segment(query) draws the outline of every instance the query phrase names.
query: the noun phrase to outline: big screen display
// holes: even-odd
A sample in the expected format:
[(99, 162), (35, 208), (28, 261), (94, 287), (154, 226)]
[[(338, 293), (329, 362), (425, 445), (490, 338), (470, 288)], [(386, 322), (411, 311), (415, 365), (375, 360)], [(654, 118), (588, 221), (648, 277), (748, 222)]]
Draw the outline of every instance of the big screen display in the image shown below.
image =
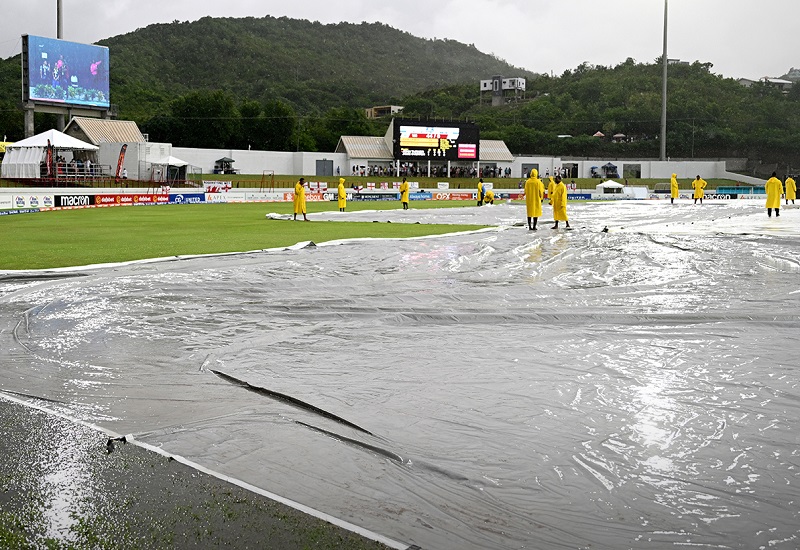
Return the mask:
[(27, 63), (27, 71), (23, 71), (23, 99), (27, 100), (83, 106), (91, 106), (105, 108), (109, 108), (109, 48), (23, 34), (23, 63)]
[(415, 121), (394, 119), (394, 158), (400, 160), (426, 160), (477, 161), (479, 152), (479, 130), (476, 124), (460, 122), (445, 122)]

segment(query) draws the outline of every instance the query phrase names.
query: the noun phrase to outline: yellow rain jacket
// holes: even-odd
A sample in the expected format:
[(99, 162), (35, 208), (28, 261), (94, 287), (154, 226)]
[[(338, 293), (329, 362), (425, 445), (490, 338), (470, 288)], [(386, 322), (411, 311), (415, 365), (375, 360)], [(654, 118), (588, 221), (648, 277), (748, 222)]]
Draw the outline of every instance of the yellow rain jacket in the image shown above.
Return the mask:
[(554, 188), (551, 200), (553, 208), (554, 221), (568, 221), (567, 212), (567, 191), (566, 186), (563, 181), (556, 184), (554, 181)]
[(344, 184), (345, 182), (345, 178), (340, 178), (338, 188), (338, 208), (346, 208), (346, 194)]
[(671, 198), (679, 198), (679, 185), (677, 181), (677, 176), (674, 172), (672, 175), (670, 184)]
[(549, 177), (549, 181), (547, 191), (547, 196), (550, 201), (551, 204), (553, 204), (552, 200), (554, 191), (556, 185), (553, 176)]
[(484, 196), (483, 183), (479, 180), (477, 188), (477, 201), (483, 202)]
[(401, 196), (400, 200), (403, 202), (407, 203), (409, 200), (409, 186), (408, 182), (404, 180), (401, 184), (399, 189)]
[(790, 177), (788, 177), (785, 182), (785, 200), (796, 200), (796, 183), (794, 179)]
[(486, 203), (493, 203), (495, 196), (492, 190), (491, 189), (486, 191), (484, 199)]
[(306, 214), (306, 208), (305, 187), (298, 181), (295, 186), (294, 207), (294, 214)]
[(702, 199), (704, 196), (704, 190), (707, 185), (707, 182), (701, 178), (693, 180), (692, 185), (694, 192), (693, 199)]
[(779, 209), (780, 207), (780, 200), (783, 189), (781, 181), (776, 177), (772, 177), (765, 183), (765, 189), (767, 197), (766, 202), (766, 208)]
[(538, 177), (538, 170), (532, 169), (529, 178), (526, 180), (524, 189), (526, 206), (526, 211), (527, 217), (542, 217), (542, 203), (544, 196), (544, 186), (542, 182)]

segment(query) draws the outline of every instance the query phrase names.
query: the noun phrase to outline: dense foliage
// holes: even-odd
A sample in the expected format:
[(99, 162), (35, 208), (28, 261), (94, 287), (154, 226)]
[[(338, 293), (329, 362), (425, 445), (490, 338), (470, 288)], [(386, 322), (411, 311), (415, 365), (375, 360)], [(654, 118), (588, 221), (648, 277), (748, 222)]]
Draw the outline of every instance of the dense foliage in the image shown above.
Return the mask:
[[(583, 64), (558, 76), (543, 76), (509, 66), (501, 60), (455, 41), (421, 39), (379, 23), (321, 25), (317, 22), (272, 17), (235, 19), (207, 17), (191, 23), (157, 24), (100, 42), (111, 49), (111, 100), (119, 106), (119, 118), (136, 120), (151, 139), (183, 146), (277, 150), (334, 150), (340, 135), (383, 135), (389, 122), (367, 120), (363, 108), (375, 105), (404, 105), (404, 117), (467, 119), (480, 124), (483, 139), (503, 139), (515, 154), (622, 157), (658, 157), (659, 151), (662, 73), (661, 62), (639, 63), (631, 59), (612, 67)], [(800, 83), (787, 95), (761, 83), (747, 89), (734, 80), (715, 75), (709, 63), (669, 66), (667, 152), (670, 157), (745, 157), (800, 166)], [(19, 57), (0, 61), (0, 133), (19, 140), (22, 132), (22, 114), (19, 109)], [(525, 97), (509, 98), (504, 106), (491, 107), (489, 97), (481, 97), (477, 82), (497, 74), (528, 78)], [(51, 115), (37, 115), (36, 127), (52, 126)], [(600, 130), (606, 138), (591, 137)]]
[[(512, 100), (502, 107), (492, 107), (480, 102), (479, 92), (468, 86), (422, 93), (404, 102), (406, 115), (468, 118), (479, 123), (483, 139), (503, 139), (515, 154), (548, 154), (566, 156), (595, 156), (625, 158), (658, 158), (660, 151), (662, 68), (660, 61), (641, 64), (629, 59), (614, 67), (582, 65), (557, 77), (543, 76), (528, 83), (527, 98), (520, 101)], [(786, 95), (769, 85), (758, 83), (748, 89), (732, 79), (712, 74), (710, 63), (675, 64), (668, 67), (667, 136), (667, 154), (672, 158), (745, 157), (800, 167), (800, 82)], [(599, 130), (605, 138), (592, 137)], [(625, 138), (613, 139), (616, 134), (624, 134)]]

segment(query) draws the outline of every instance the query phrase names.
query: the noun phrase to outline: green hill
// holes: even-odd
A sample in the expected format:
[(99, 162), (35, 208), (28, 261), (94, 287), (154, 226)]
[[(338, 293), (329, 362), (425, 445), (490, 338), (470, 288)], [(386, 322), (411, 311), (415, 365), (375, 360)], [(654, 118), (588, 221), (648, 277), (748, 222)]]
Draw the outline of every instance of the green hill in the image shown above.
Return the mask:
[[(422, 39), (380, 23), (330, 24), (285, 18), (205, 18), (195, 21), (153, 25), (99, 42), (111, 49), (111, 102), (119, 106), (119, 118), (135, 120), (153, 141), (167, 141), (179, 146), (281, 150), (332, 151), (341, 135), (383, 135), (388, 121), (367, 121), (362, 108), (377, 105), (404, 105), (404, 115), (477, 121), (483, 138), (504, 140), (513, 153), (612, 158), (654, 158), (659, 152), (661, 97), (661, 66), (658, 60), (643, 63), (628, 59), (612, 68), (585, 63), (558, 76), (539, 75), (513, 66), (458, 41)], [(669, 67), (667, 154), (673, 158), (749, 157), (755, 165), (770, 164), (789, 171), (800, 165), (800, 83), (786, 95), (760, 82), (749, 89), (713, 73), (711, 62)], [(0, 132), (13, 140), (22, 138), (22, 114), (18, 107), (20, 95), (20, 62), (18, 57), (0, 61)], [(478, 81), (497, 74), (528, 78), (526, 96), (496, 108), (481, 100)], [(37, 115), (36, 129), (55, 126), (51, 115)], [(625, 134), (625, 140), (610, 140), (614, 134)], [(599, 129), (608, 139), (592, 138)]]

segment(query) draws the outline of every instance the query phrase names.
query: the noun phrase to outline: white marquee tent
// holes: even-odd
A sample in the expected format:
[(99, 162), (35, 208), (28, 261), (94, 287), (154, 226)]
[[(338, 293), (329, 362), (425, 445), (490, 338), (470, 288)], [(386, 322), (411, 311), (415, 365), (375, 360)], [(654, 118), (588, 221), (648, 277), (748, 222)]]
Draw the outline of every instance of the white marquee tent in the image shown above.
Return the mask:
[(151, 180), (158, 182), (169, 182), (179, 180), (185, 180), (187, 167), (189, 163), (180, 159), (170, 155), (162, 159), (151, 161)]
[(56, 130), (47, 131), (14, 143), (6, 147), (6, 153), (0, 168), (0, 177), (7, 178), (40, 178), (40, 165), (45, 159), (48, 143), (54, 147), (54, 157), (61, 151), (98, 151), (98, 147), (80, 140)]

